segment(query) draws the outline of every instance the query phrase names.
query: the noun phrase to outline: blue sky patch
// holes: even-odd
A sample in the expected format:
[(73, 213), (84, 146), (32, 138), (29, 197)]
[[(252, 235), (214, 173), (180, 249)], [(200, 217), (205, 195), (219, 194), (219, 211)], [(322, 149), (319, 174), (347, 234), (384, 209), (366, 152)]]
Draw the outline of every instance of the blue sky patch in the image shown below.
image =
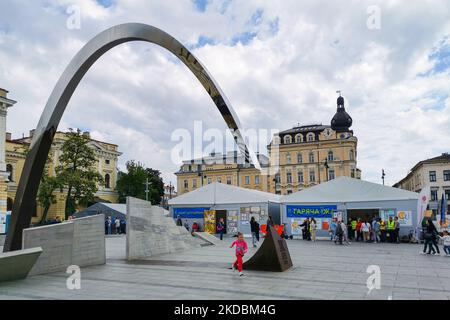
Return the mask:
[(441, 40), (428, 57), (430, 61), (434, 61), (434, 65), (432, 69), (431, 69), (425, 73), (418, 75), (427, 77), (429, 76), (447, 71), (450, 69), (450, 37), (446, 36)]
[(249, 32), (244, 32), (236, 35), (232, 38), (231, 43), (233, 46), (239, 43), (241, 43), (244, 45), (246, 45), (250, 43), (257, 35), (257, 33), (248, 31)]
[(98, 4), (99, 4), (104, 7), (107, 8), (113, 5), (115, 1), (116, 0), (96, 0)]
[(210, 2), (210, 0), (192, 0), (197, 10), (201, 12), (205, 12), (206, 10), (206, 8)]

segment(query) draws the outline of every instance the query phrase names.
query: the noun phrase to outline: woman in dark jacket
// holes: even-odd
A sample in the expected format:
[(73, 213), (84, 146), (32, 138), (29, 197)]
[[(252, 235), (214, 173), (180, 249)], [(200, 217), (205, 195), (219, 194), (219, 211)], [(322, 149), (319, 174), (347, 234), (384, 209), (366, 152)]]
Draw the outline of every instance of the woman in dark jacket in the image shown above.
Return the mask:
[[(438, 254), (440, 254), (439, 248), (437, 244), (437, 237), (438, 233), (436, 228), (431, 219), (428, 219), (427, 224), (425, 231), (424, 238), (424, 243), (423, 254), (428, 253), (426, 254), (436, 254), (436, 250)], [(426, 251), (427, 247), (429, 248), (427, 252)], [(435, 251), (434, 247), (437, 247)]]
[(250, 223), (251, 228), (252, 238), (253, 247), (257, 247), (256, 242), (259, 242), (259, 228), (260, 228), (259, 224), (254, 217), (252, 217)]

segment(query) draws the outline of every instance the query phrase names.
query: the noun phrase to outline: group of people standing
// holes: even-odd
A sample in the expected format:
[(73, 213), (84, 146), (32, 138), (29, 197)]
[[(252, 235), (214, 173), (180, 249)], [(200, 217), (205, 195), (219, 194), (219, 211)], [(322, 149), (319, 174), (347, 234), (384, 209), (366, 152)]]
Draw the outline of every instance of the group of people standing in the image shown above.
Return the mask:
[[(439, 233), (436, 227), (431, 219), (426, 219), (426, 223), (423, 227), (423, 236), (424, 244), (423, 251), (420, 253), (425, 254), (440, 255), (440, 252), (438, 244), (438, 240), (441, 239), (443, 240), (443, 247), (445, 255), (450, 255), (450, 236), (448, 231), (444, 229), (442, 237)], [(428, 248), (428, 253), (427, 251)]]
[(105, 233), (106, 235), (117, 234), (125, 234), (126, 232), (126, 220), (124, 219), (120, 219), (116, 217), (112, 218), (110, 215), (105, 221)]
[(350, 240), (369, 242), (375, 242), (373, 243), (383, 242), (400, 243), (399, 231), (400, 233), (400, 224), (397, 217), (391, 217), (386, 221), (382, 218), (374, 217), (371, 222), (370, 220), (364, 220), (360, 218), (356, 219), (350, 219), (347, 225), (348, 235)]

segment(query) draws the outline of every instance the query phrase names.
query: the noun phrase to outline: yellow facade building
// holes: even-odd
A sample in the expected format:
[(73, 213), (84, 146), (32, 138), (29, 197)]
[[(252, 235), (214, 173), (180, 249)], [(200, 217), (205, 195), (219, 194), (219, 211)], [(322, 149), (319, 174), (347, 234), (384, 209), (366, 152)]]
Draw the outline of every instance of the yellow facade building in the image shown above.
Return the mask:
[[(103, 176), (104, 183), (98, 186), (98, 190), (95, 196), (97, 201), (105, 201), (113, 203), (118, 203), (118, 195), (116, 191), (118, 158), (121, 154), (118, 150), (118, 145), (91, 139), (88, 145), (94, 150), (97, 160), (97, 170)], [(9, 176), (9, 181), (7, 184), (8, 210), (11, 210), (18, 184), (26, 158), (26, 151), (33, 137), (34, 130), (31, 130), (29, 136), (18, 139), (12, 139), (11, 134), (6, 132), (6, 170)], [(62, 153), (61, 148), (66, 138), (65, 132), (56, 132), (50, 152), (52, 161), (47, 167), (49, 175), (55, 176), (55, 169), (59, 164), (58, 160)], [(62, 219), (64, 219), (66, 192), (55, 191), (57, 202), (50, 207), (47, 218), (51, 219), (58, 216)], [(39, 222), (44, 209), (37, 205), (36, 211), (33, 216), (33, 223)]]
[(184, 161), (179, 171), (175, 173), (177, 177), (178, 195), (191, 191), (204, 185), (214, 182), (219, 182), (242, 187), (284, 195), (299, 191), (305, 188), (342, 176), (361, 178), (361, 172), (357, 167), (357, 146), (358, 140), (351, 129), (352, 119), (345, 110), (343, 97), (339, 97), (337, 101), (337, 111), (329, 125), (316, 124), (296, 127), (280, 132), (274, 136), (268, 147), (268, 156), (258, 154), (262, 167), (262, 171), (257, 170), (252, 164), (245, 164), (240, 156), (235, 152), (229, 153), (225, 156), (221, 154), (213, 154), (203, 158)]

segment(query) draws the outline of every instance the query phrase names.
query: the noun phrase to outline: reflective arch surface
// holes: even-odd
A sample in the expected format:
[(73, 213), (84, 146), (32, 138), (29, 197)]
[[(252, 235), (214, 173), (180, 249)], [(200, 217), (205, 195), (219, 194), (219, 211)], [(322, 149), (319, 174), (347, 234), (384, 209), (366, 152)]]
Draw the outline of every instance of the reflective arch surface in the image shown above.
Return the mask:
[(240, 131), (241, 127), (238, 117), (219, 87), (206, 69), (190, 51), (174, 38), (162, 30), (145, 24), (135, 23), (129, 23), (115, 26), (100, 33), (86, 44), (71, 61), (59, 79), (48, 100), (35, 131), (27, 156), (18, 187), (13, 207), (11, 219), (4, 247), (4, 252), (22, 249), (22, 231), (30, 225), (33, 207), (46, 160), (55, 134), (61, 118), (72, 95), (82, 78), (93, 64), (106, 52), (112, 48), (125, 42), (138, 41), (149, 42), (160, 46), (168, 50), (184, 63), (196, 77), (211, 97), (234, 137), (240, 151), (244, 156), (246, 162), (252, 162), (257, 169), (261, 169), (257, 156), (246, 144)]

